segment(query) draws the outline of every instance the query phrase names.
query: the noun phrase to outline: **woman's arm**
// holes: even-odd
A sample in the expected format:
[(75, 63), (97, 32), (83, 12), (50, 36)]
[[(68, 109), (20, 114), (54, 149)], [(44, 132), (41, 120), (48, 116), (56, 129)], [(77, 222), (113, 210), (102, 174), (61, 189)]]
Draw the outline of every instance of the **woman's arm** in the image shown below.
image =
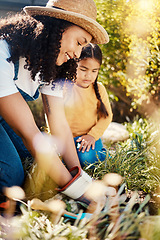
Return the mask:
[[(35, 150), (33, 145), (33, 141), (35, 137), (38, 133), (41, 134), (41, 133), (36, 125), (31, 111), (29, 107), (19, 92), (5, 97), (0, 98), (0, 114), (12, 128), (22, 139), (25, 145), (32, 155), (34, 158), (36, 155)], [(62, 187), (68, 183), (72, 178), (71, 174), (67, 170), (64, 165), (59, 158), (55, 152), (49, 169), (47, 172), (52, 179), (61, 187)]]
[(46, 95), (42, 94), (42, 97), (46, 114), (47, 114), (48, 121), (50, 129), (52, 135), (57, 136), (57, 137), (61, 142), (64, 148), (64, 150), (62, 154), (63, 160), (64, 160), (66, 164), (68, 169), (70, 169), (75, 166), (79, 166), (80, 168), (80, 163), (77, 154), (72, 134), (70, 128), (66, 119), (64, 108), (64, 103), (63, 98)]
[(37, 127), (32, 114), (27, 104), (24, 100), (20, 93), (18, 92), (19, 93), (12, 94), (8, 96), (0, 98), (0, 114), (11, 127), (22, 139), (29, 152), (31, 153), (34, 158), (35, 155), (35, 151), (33, 147), (32, 141), (34, 137), (39, 131), (38, 127)]

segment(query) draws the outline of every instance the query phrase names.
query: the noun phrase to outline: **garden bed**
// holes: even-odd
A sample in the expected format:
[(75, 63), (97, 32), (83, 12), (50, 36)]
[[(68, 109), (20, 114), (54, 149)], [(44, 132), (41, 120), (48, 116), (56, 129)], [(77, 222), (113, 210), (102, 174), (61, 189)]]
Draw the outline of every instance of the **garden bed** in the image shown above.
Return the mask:
[[(21, 204), (20, 210), (16, 216), (7, 218), (1, 216), (0, 223), (0, 240), (4, 239), (21, 240), (34, 240), (43, 239), (54, 240), (58, 239), (69, 240), (118, 240), (136, 239), (138, 240), (142, 238), (146, 240), (159, 240), (160, 232), (160, 220), (159, 211), (160, 207), (159, 194), (159, 183), (160, 179), (159, 156), (157, 152), (157, 144), (158, 142), (157, 135), (149, 132), (151, 128), (146, 121), (141, 119), (132, 124), (128, 124), (128, 129), (130, 133), (130, 138), (126, 141), (106, 146), (110, 154), (103, 163), (98, 161), (94, 166), (86, 166), (85, 170), (97, 181), (103, 182), (105, 175), (113, 172), (120, 175), (123, 180), (118, 190), (116, 204), (112, 206), (111, 202), (108, 197), (103, 210), (93, 213), (93, 219), (79, 219), (85, 208), (81, 206), (76, 201), (59, 197), (65, 204), (66, 210), (78, 216), (76, 220), (68, 218), (59, 213), (55, 215), (52, 211), (42, 211), (32, 209), (29, 201)], [(95, 194), (97, 192), (95, 188)]]

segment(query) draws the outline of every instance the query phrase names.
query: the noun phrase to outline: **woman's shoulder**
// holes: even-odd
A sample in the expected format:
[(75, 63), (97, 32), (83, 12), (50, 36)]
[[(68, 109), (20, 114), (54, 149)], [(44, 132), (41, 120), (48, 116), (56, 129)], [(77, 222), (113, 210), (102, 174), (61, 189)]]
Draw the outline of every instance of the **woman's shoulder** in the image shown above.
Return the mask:
[(9, 50), (9, 46), (6, 40), (1, 39), (0, 42), (0, 48), (6, 49)]
[(7, 40), (2, 40), (1, 38), (0, 43), (0, 50), (1, 56), (4, 55), (8, 57), (10, 57), (9, 46), (7, 42), (5, 41)]

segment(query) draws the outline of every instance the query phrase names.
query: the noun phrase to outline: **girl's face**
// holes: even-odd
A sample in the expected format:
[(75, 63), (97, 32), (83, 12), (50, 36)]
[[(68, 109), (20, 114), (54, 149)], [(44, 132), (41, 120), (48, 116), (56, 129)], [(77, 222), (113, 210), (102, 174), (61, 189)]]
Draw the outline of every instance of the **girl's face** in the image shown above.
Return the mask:
[(79, 58), (81, 53), (82, 47), (83, 47), (89, 43), (91, 41), (92, 37), (89, 33), (80, 27), (73, 25), (64, 31), (62, 35), (60, 52), (57, 58), (56, 65), (60, 66), (61, 65), (65, 62), (66, 62), (70, 59), (75, 58)]
[(83, 88), (87, 88), (90, 85), (95, 82), (96, 78), (97, 78), (100, 67), (100, 64), (96, 59), (92, 58), (82, 59), (78, 64), (77, 71), (77, 75), (76, 84), (79, 86)]

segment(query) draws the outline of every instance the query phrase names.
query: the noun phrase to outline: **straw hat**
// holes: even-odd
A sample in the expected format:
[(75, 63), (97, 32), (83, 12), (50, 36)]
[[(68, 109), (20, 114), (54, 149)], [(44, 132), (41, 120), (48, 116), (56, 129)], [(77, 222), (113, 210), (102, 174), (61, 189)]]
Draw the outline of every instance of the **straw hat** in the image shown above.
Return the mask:
[(93, 38), (92, 42), (100, 44), (108, 43), (109, 39), (108, 35), (106, 31), (96, 20), (97, 15), (97, 11), (96, 6), (93, 0), (49, 0), (46, 6), (45, 7), (35, 6), (25, 6), (23, 10), (28, 14), (34, 17), (36, 15), (43, 15), (57, 18), (66, 20), (75, 24), (81, 27), (91, 34)]

